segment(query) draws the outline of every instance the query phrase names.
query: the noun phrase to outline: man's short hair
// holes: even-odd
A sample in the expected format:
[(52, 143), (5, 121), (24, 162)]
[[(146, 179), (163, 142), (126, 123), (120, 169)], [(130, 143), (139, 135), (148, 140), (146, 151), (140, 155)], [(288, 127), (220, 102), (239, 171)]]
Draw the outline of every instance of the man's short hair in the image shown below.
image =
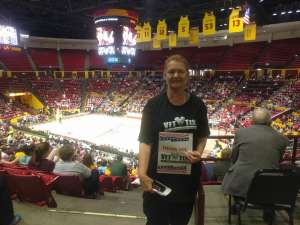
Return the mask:
[(252, 114), (252, 124), (263, 125), (270, 125), (272, 121), (271, 120), (271, 115), (269, 111), (265, 108), (259, 107), (254, 110)]
[(172, 55), (167, 58), (164, 63), (164, 69), (166, 69), (169, 62), (174, 61), (180, 62), (183, 63), (187, 71), (189, 70), (189, 64), (187, 59), (181, 55), (179, 54), (174, 54), (176, 55)]
[(60, 159), (62, 159), (64, 161), (72, 161), (72, 159), (75, 153), (75, 150), (72, 145), (68, 144), (66, 144), (60, 148), (59, 151), (59, 155)]

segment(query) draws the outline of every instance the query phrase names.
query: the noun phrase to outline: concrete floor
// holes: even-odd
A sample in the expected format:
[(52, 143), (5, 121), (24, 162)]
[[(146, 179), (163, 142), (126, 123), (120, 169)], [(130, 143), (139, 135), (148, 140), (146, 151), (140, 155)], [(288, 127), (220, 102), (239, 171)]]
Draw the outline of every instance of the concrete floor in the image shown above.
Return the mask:
[[(99, 199), (94, 200), (78, 198), (54, 194), (56, 200), (58, 205), (57, 209), (51, 209), (45, 206), (39, 207), (32, 204), (15, 201), (14, 204), (15, 212), (21, 215), (23, 219), (19, 225), (107, 225), (141, 225), (145, 224), (145, 219), (142, 210), (142, 193), (139, 189), (128, 192), (124, 191), (117, 193), (107, 193)], [(221, 192), (219, 186), (207, 186), (205, 189), (206, 206), (205, 204), (205, 225), (227, 225), (227, 199)], [(262, 212), (258, 210), (247, 210), (242, 216), (243, 225), (263, 225), (264, 223), (261, 216)], [(287, 224), (287, 215), (283, 212), (277, 212), (274, 225), (283, 225)], [(297, 207), (295, 213), (294, 225), (300, 225), (300, 196), (297, 202)], [(237, 219), (233, 216), (232, 224), (237, 224)], [(188, 225), (194, 225), (193, 217)]]

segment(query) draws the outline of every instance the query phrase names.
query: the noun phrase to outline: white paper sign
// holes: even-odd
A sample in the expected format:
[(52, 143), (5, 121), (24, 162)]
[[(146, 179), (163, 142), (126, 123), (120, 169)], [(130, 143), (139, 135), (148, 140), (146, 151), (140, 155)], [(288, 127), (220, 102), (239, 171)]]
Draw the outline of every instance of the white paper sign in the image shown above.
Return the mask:
[(176, 174), (180, 174), (187, 175), (191, 174), (191, 165), (188, 161), (186, 156), (184, 152), (193, 150), (193, 133), (184, 133), (164, 132), (160, 132), (159, 135), (158, 157), (157, 168), (157, 173)]

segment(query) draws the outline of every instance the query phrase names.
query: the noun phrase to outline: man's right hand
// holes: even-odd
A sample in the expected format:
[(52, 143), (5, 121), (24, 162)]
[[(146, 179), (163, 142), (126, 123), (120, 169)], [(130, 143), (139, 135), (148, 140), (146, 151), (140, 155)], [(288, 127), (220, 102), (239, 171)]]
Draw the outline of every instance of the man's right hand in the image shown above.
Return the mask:
[(154, 180), (149, 177), (150, 176), (145, 175), (140, 175), (139, 177), (141, 182), (142, 188), (143, 191), (148, 192), (153, 192), (152, 185), (153, 181)]

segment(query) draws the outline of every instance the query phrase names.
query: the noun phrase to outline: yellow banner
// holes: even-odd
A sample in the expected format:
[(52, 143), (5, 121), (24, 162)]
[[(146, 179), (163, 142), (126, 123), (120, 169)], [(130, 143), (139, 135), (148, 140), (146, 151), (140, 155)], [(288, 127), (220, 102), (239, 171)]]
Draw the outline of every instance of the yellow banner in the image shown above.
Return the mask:
[(190, 45), (198, 45), (199, 43), (199, 32), (198, 27), (192, 27), (190, 33), (190, 37), (189, 41)]
[(239, 16), (240, 9), (233, 9), (230, 15), (229, 20), (229, 33), (242, 32), (243, 30), (243, 22), (242, 17)]
[(177, 45), (177, 37), (176, 33), (172, 33), (170, 34), (169, 35), (169, 47), (176, 47)]
[(188, 38), (189, 36), (190, 20), (189, 22), (188, 16), (182, 16), (181, 15), (180, 20), (178, 24), (178, 38)]
[(216, 30), (216, 18), (214, 14), (212, 13), (214, 12), (208, 12), (210, 13), (205, 12), (205, 15), (203, 19), (202, 24), (203, 35), (211, 35), (215, 34)]
[(137, 37), (136, 36), (136, 41), (137, 43), (141, 43), (143, 40), (143, 27), (139, 25), (138, 24), (135, 28)]
[(88, 79), (89, 77), (89, 71), (84, 71), (84, 75), (85, 79)]
[(152, 37), (151, 36), (151, 31), (152, 33), (151, 28), (151, 26), (149, 22), (145, 22), (143, 28), (143, 42), (150, 42)]
[(256, 40), (256, 24), (249, 24), (251, 25), (246, 25), (244, 31), (244, 39), (245, 41), (249, 41)]
[(156, 49), (160, 49), (161, 47), (161, 42), (162, 41), (158, 40), (157, 35), (153, 38), (153, 48)]
[(167, 24), (165, 20), (159, 20), (157, 26), (157, 36), (156, 36), (158, 40), (163, 40), (167, 39)]

